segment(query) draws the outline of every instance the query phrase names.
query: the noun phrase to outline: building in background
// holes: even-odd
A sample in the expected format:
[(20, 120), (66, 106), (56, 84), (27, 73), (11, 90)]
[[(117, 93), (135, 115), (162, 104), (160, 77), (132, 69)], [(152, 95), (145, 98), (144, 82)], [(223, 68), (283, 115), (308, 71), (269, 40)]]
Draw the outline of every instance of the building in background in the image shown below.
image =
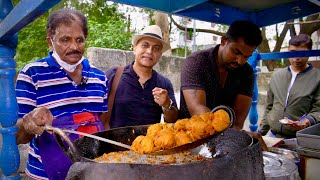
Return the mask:
[[(177, 28), (177, 27), (173, 25), (171, 32), (171, 41), (172, 53), (173, 55), (186, 56), (190, 54), (190, 53), (198, 50), (205, 49), (216, 46), (218, 44), (220, 44), (221, 38), (222, 37), (211, 33), (197, 32), (196, 33), (196, 29), (202, 29), (217, 30), (217, 26), (215, 23), (211, 23), (192, 19), (175, 16), (174, 15), (174, 20), (181, 25), (185, 27), (185, 30), (181, 30)], [(192, 30), (187, 32), (187, 28)]]

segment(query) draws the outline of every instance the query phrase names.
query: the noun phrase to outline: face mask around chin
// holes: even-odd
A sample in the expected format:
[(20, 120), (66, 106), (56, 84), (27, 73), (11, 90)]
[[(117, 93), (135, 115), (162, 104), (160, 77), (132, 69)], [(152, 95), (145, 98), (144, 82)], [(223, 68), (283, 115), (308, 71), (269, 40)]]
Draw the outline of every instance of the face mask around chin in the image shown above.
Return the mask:
[(83, 55), (82, 58), (75, 64), (71, 65), (63, 61), (60, 57), (56, 52), (55, 50), (54, 50), (52, 55), (60, 66), (64, 69), (69, 72), (74, 72), (76, 68), (79, 64), (81, 64), (84, 59)]
[(58, 54), (57, 54), (55, 49), (53, 45), (53, 41), (50, 37), (50, 40), (52, 44), (53, 49), (53, 53), (52, 55), (60, 66), (64, 69), (69, 72), (74, 72), (76, 68), (79, 64), (81, 64), (84, 59), (83, 55), (80, 60), (75, 64), (71, 65), (63, 61)]

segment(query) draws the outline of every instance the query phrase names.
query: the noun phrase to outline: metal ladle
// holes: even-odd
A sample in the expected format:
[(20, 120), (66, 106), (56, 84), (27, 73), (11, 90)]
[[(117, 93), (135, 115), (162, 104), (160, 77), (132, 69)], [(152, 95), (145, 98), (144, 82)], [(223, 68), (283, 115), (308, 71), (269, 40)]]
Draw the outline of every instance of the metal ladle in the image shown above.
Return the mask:
[[(64, 132), (76, 134), (84, 136), (95, 139), (119, 146), (127, 149), (131, 149), (131, 146), (118, 142), (108, 139), (104, 138), (91, 134), (70, 130), (58, 128), (47, 125), (42, 128), (45, 130), (51, 132), (53, 132), (54, 135), (60, 148), (66, 153), (68, 154), (70, 153), (74, 155), (71, 157), (75, 157), (76, 158), (71, 160), (74, 162), (76, 162), (79, 157), (78, 154), (79, 154), (73, 143), (70, 139)], [(69, 149), (67, 149), (64, 145), (62, 141), (62, 139), (69, 145)]]

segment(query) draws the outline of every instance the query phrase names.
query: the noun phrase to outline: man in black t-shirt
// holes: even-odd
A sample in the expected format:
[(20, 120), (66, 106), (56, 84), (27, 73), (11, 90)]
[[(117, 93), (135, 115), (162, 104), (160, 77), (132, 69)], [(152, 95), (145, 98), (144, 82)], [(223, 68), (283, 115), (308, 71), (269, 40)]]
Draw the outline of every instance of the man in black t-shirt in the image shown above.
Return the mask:
[(182, 67), (181, 76), (181, 85), (180, 118), (188, 118), (191, 116), (196, 115), (210, 111), (215, 107), (219, 105), (226, 105), (231, 107), (235, 112), (236, 117), (234, 125), (234, 128), (242, 130), (243, 124), (250, 109), (252, 99), (254, 78), (253, 75), (253, 70), (247, 62), (249, 58), (262, 40), (261, 32), (258, 26), (248, 21), (235, 21), (230, 26), (225, 36), (221, 37), (221, 44), (206, 50), (196, 52), (187, 57)]

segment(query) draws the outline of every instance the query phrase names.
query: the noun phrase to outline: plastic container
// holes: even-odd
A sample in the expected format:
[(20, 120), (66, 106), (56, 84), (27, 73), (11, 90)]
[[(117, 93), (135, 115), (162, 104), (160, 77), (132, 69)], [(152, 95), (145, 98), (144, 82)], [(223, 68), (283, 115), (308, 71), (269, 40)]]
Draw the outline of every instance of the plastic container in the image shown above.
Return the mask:
[(307, 148), (311, 149), (318, 150), (320, 151), (320, 124), (317, 124), (299, 131), (296, 134), (297, 140), (297, 144), (302, 148)]

